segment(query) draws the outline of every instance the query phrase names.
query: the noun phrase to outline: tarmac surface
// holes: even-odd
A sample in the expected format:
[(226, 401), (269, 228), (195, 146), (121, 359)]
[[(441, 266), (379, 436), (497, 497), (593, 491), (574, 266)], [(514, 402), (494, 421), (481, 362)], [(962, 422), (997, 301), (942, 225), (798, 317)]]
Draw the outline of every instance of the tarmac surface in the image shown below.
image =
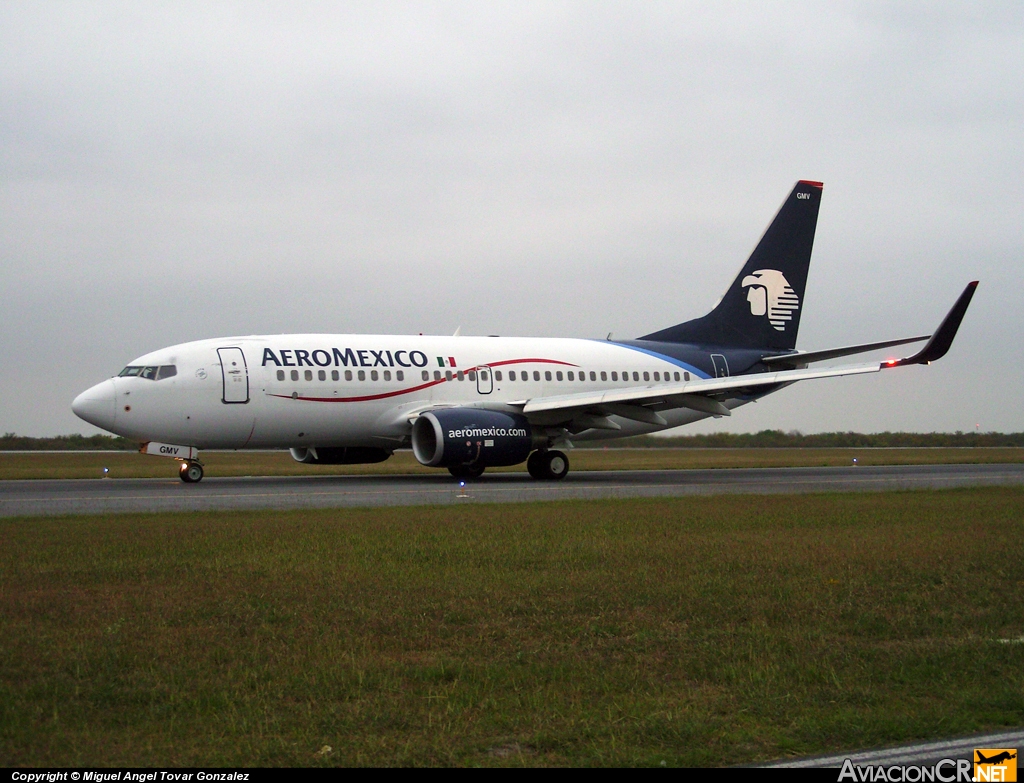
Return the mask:
[(524, 473), (489, 474), (464, 486), (443, 471), (431, 476), (335, 476), (208, 478), (197, 484), (185, 484), (177, 479), (34, 480), (0, 482), (0, 517), (125, 512), (200, 511), (431, 505), (435, 504), (524, 502), (580, 499), (659, 497), (725, 494), (759, 494), (926, 489), (1000, 485), (1024, 485), (1024, 464), (934, 465), (647, 471), (608, 471), (574, 472), (561, 482), (535, 481)]

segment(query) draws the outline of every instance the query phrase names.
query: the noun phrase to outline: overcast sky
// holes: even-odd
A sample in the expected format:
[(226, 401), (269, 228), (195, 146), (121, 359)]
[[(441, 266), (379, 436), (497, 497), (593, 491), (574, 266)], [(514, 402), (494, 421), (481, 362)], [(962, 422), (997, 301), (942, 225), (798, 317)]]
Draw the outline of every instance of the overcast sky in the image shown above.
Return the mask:
[(972, 278), (982, 282), (951, 352), (936, 364), (862, 377), (804, 382), (724, 419), (693, 425), (689, 432), (783, 430), (1024, 430), (1024, 3), (1001, 3), (525, 3), (44, 3), (0, 3), (0, 430), (35, 435), (97, 431), (71, 414), (71, 399), (141, 354), (173, 343), (221, 335), (294, 332), (485, 334), (632, 338), (702, 314), (721, 296), (797, 178), (826, 182), (797, 347), (813, 349), (929, 333)]

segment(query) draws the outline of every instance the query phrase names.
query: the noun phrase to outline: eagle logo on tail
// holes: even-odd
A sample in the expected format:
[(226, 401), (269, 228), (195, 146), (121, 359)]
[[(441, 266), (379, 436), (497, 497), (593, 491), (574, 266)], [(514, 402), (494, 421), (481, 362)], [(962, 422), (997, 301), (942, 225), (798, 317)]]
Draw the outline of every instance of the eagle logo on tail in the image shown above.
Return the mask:
[(749, 287), (747, 298), (753, 316), (767, 316), (770, 324), (776, 331), (785, 331), (786, 325), (793, 318), (793, 313), (799, 309), (799, 298), (780, 270), (762, 269), (744, 277), (740, 285), (745, 288)]

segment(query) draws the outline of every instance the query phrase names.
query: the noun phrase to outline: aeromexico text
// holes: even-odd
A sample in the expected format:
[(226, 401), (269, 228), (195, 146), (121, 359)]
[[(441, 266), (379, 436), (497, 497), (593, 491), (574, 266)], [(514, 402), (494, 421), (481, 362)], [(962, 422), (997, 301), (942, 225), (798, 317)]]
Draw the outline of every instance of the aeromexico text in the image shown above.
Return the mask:
[(298, 367), (302, 366), (317, 367), (337, 366), (370, 367), (425, 367), (428, 362), (426, 354), (418, 350), (409, 351), (403, 350), (396, 351), (365, 349), (354, 350), (350, 348), (342, 350), (334, 347), (330, 350), (318, 349), (310, 351), (299, 349), (282, 349), (275, 353), (272, 349), (264, 348), (261, 366), (266, 366), (271, 363), (279, 367)]
[(486, 438), (491, 437), (527, 437), (529, 434), (525, 428), (499, 428), (491, 427), (489, 428), (468, 428), (457, 430), (448, 430), (448, 437), (451, 439), (458, 439), (465, 438), (482, 437)]

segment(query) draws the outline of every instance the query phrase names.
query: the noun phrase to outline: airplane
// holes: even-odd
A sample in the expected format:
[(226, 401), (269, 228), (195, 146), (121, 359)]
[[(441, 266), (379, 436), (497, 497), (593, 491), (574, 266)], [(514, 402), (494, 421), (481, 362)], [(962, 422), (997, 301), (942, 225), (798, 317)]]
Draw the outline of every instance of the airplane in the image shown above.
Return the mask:
[[(567, 476), (572, 444), (653, 433), (711, 417), (731, 416), (732, 411), (798, 381), (863, 374), (934, 361), (946, 355), (978, 284), (971, 281), (933, 334), (808, 352), (795, 349), (823, 184), (801, 179), (794, 187), (722, 299), (707, 315), (629, 340), (488, 337), (301, 334), (232, 337), (183, 343), (140, 356), (113, 377), (81, 393), (72, 403), (73, 413), (95, 426), (141, 443), (140, 452), (178, 459), (180, 479), (191, 484), (204, 478), (201, 449), (288, 449), (297, 462), (328, 465), (382, 462), (407, 447), (424, 466), (446, 468), (455, 478), (477, 478), (488, 468), (526, 463), (531, 477), (555, 481)], [(907, 358), (813, 369), (815, 363), (916, 342), (926, 344)]]
[(996, 754), (992, 758), (987, 758), (982, 754), (980, 750), (974, 750), (978, 758), (975, 763), (978, 764), (987, 764), (998, 765), (1003, 762), (1016, 758), (1016, 752), (1002, 751)]

